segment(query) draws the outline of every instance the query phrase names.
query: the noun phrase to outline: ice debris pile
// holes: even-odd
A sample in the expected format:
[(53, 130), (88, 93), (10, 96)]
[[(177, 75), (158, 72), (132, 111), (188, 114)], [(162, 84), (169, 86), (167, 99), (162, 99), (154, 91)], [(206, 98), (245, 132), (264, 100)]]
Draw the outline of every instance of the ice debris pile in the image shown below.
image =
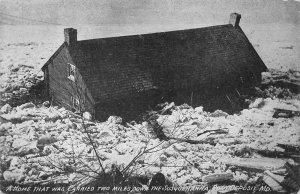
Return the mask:
[[(232, 181), (236, 184), (252, 184), (256, 182), (265, 170), (277, 171), (283, 168), (285, 161), (295, 165), (295, 161), (291, 158), (276, 159), (263, 157), (255, 151), (259, 150), (278, 151), (284, 150), (277, 144), (294, 145), (299, 145), (300, 121), (299, 117), (285, 118), (273, 118), (274, 108), (300, 109), (300, 101), (296, 99), (288, 99), (284, 100), (268, 98), (264, 99), (260, 98), (255, 100), (248, 109), (243, 110), (240, 114), (229, 115), (223, 111), (205, 112), (202, 107), (193, 108), (187, 105), (176, 106), (169, 103), (167, 114), (163, 111), (158, 116), (157, 123), (162, 127), (163, 131), (170, 139), (161, 141), (156, 137), (147, 121), (140, 123), (123, 123), (121, 118), (112, 116), (105, 122), (92, 122), (89, 115), (84, 119), (62, 108), (49, 106), (47, 102), (38, 107), (30, 102), (14, 108), (6, 105), (1, 108), (0, 140), (1, 144), (1, 180), (21, 184), (60, 183), (70, 184), (81, 177), (96, 175), (101, 169), (98, 158), (100, 158), (103, 170), (109, 172), (115, 165), (121, 170), (129, 167), (134, 175), (150, 177), (159, 171), (175, 184), (182, 186), (194, 186), (217, 182), (223, 179)], [(256, 161), (257, 165), (251, 166), (263, 171), (251, 171), (239, 168), (239, 164), (247, 163), (250, 159)]]
[[(9, 39), (5, 39), (1, 38), (0, 47), (1, 52), (0, 59), (0, 105), (4, 105), (8, 103), (13, 106), (19, 105), (30, 101), (29, 97), (30, 91), (38, 83), (43, 80), (43, 73), (41, 70), (42, 65), (48, 60), (49, 56), (51, 56), (60, 43), (55, 42), (51, 41), (42, 42), (38, 41), (32, 42), (32, 40), (25, 41), (19, 42), (15, 40), (17, 39), (6, 41)], [(11, 36), (11, 31), (7, 33)], [(25, 36), (20, 36), (23, 38)]]
[(22, 65), (16, 66), (18, 67), (11, 66), (9, 71), (6, 73), (0, 76), (1, 83), (0, 86), (0, 104), (4, 104), (8, 102), (13, 105), (18, 105), (28, 101), (30, 98), (30, 93), (33, 88), (42, 83), (43, 77), (42, 71), (37, 73), (31, 69), (30, 70), (30, 66)]

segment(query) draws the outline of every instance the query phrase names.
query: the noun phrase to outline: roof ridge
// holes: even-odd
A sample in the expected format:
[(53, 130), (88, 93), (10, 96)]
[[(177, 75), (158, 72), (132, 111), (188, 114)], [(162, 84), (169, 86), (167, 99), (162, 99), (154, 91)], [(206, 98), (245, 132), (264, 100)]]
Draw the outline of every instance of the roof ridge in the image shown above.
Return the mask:
[(99, 38), (90, 39), (80, 40), (76, 42), (78, 43), (88, 43), (93, 41), (102, 40), (106, 40), (120, 38), (131, 37), (147, 35), (153, 35), (165, 33), (183, 32), (195, 30), (207, 29), (220, 27), (231, 26), (233, 29), (234, 27), (230, 24), (221, 24), (223, 25), (218, 25), (210, 26), (199, 28), (192, 28), (176, 30), (165, 31), (155, 32), (139, 34), (124, 35), (118, 36), (114, 36)]

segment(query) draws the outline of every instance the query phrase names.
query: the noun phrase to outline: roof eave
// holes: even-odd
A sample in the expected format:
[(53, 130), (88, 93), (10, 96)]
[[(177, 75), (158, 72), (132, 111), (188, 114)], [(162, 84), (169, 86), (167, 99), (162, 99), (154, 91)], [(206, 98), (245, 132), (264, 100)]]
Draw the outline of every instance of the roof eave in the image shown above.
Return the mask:
[(254, 52), (261, 64), (262, 64), (263, 72), (268, 71), (268, 68), (267, 67), (258, 53), (250, 41), (247, 36), (244, 32), (240, 26), (237, 27), (237, 28), (244, 36)]
[(42, 67), (43, 68), (41, 68), (43, 72), (45, 69), (53, 60), (60, 52), (65, 46), (66, 46), (68, 45), (64, 42), (54, 53)]

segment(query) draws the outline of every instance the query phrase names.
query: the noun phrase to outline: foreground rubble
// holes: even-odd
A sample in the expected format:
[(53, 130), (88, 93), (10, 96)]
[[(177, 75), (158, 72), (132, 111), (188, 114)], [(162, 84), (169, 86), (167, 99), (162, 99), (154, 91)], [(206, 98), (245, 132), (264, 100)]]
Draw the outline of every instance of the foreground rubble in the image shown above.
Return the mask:
[[(111, 117), (105, 122), (101, 123), (88, 121), (62, 108), (43, 106), (37, 107), (30, 102), (14, 108), (7, 105), (2, 107), (0, 131), (1, 151), (1, 183), (16, 183), (21, 185), (44, 184), (63, 184), (81, 186), (87, 185), (103, 173), (108, 174), (117, 170), (123, 177), (126, 175), (150, 178), (157, 173), (161, 173), (174, 185), (183, 187), (198, 186), (205, 192), (212, 193), (226, 191), (221, 187), (211, 187), (212, 184), (222, 185), (224, 181), (230, 181), (230, 184), (237, 186), (256, 186), (263, 183), (274, 190), (281, 191), (286, 190), (274, 178), (273, 173), (282, 178), (286, 177), (288, 171), (286, 165), (294, 167), (298, 164), (299, 155), (295, 154), (285, 155), (281, 157), (268, 157), (270, 153), (288, 153), (281, 145), (289, 146), (295, 148), (299, 145), (300, 121), (299, 116), (293, 116), (289, 118), (273, 118), (276, 108), (299, 111), (300, 107), (300, 101), (296, 98), (287, 99), (258, 98), (250, 104), (250, 108), (244, 110), (239, 114), (229, 115), (221, 110), (211, 113), (203, 111), (202, 107), (193, 108), (186, 105), (176, 106), (170, 103), (161, 111), (155, 113), (157, 117), (156, 121), (168, 138), (162, 141), (157, 138), (151, 122), (135, 123), (123, 123), (120, 117)], [(298, 185), (294, 184), (290, 190), (294, 192)], [(147, 183), (139, 184), (147, 188)]]

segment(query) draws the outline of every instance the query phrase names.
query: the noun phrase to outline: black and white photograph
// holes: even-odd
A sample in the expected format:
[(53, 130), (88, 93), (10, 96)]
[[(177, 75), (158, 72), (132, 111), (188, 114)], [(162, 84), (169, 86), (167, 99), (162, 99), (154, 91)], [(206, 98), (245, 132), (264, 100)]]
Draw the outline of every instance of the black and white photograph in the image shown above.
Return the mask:
[(300, 0), (0, 0), (0, 194), (169, 194), (173, 193), (182, 194), (300, 194)]

